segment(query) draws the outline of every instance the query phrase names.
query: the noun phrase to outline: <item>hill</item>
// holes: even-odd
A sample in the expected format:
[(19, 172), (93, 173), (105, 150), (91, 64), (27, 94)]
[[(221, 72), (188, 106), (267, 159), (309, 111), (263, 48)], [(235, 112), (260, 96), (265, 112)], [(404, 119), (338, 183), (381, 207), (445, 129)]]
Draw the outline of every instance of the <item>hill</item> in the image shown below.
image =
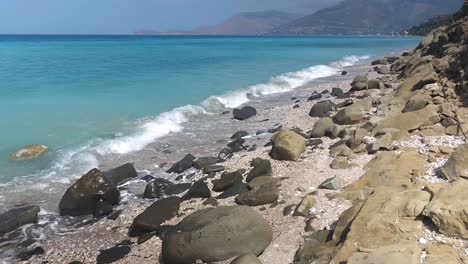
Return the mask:
[(432, 17), (453, 13), (461, 7), (464, 0), (446, 0), (442, 1), (438, 0), (346, 0), (334, 6), (323, 9), (311, 15), (306, 16), (286, 24), (278, 26), (271, 31), (270, 34), (283, 35), (308, 35), (339, 34), (349, 35), (372, 34), (387, 34), (393, 32), (399, 32), (421, 23)]
[(441, 26), (447, 25), (453, 22), (453, 17), (450, 15), (445, 15), (443, 16), (439, 16), (432, 18), (425, 22), (419, 25), (411, 27), (408, 31), (409, 35), (414, 35), (423, 36), (428, 34), (433, 30)]

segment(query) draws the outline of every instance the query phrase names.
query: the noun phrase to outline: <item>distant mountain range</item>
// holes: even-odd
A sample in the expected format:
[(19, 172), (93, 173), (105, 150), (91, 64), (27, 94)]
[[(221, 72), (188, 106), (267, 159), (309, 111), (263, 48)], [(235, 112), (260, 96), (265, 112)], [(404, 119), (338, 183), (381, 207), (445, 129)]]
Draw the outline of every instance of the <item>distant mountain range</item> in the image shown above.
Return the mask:
[(243, 13), (233, 16), (218, 24), (207, 26), (199, 27), (192, 30), (185, 31), (177, 30), (172, 30), (160, 32), (149, 30), (139, 30), (134, 32), (135, 34), (142, 35), (262, 35), (267, 33), (274, 29), (274, 28), (292, 21), (301, 17), (300, 15), (285, 12), (275, 11), (266, 11), (262, 12), (249, 12)]
[(273, 11), (242, 13), (231, 17), (218, 24), (193, 29), (188, 31), (172, 30), (161, 32), (143, 29), (133, 32), (139, 35), (359, 35), (386, 34), (403, 31), (411, 27), (424, 22), (434, 17), (453, 13), (461, 7), (465, 0), (346, 0), (334, 6), (322, 9), (313, 14), (305, 16), (277, 11)]

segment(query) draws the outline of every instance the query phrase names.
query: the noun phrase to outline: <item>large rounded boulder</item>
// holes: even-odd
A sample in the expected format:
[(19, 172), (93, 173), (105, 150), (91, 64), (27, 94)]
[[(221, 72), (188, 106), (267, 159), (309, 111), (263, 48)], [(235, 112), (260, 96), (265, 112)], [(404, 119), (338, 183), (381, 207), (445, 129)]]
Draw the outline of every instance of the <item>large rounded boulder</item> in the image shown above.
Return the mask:
[(298, 134), (290, 130), (284, 130), (274, 134), (271, 140), (273, 146), (270, 155), (273, 159), (278, 160), (296, 161), (305, 150), (305, 138)]
[(244, 120), (248, 119), (257, 115), (257, 110), (254, 108), (250, 106), (244, 106), (244, 107), (239, 109), (237, 108), (233, 110), (233, 117), (238, 120)]
[(165, 234), (163, 238), (162, 252), (162, 256), (165, 263), (178, 264), (190, 264), (200, 260), (205, 263), (222, 261), (242, 255), (253, 254), (257, 256), (262, 253), (272, 240), (272, 231), (270, 227), (263, 217), (253, 209), (245, 206), (222, 206), (224, 207), (210, 208), (198, 211), (186, 217), (177, 225)]
[(99, 204), (106, 204), (111, 206), (117, 204), (120, 199), (120, 193), (113, 181), (106, 177), (104, 173), (97, 169), (92, 169), (78, 180), (75, 184), (68, 188), (61, 200), (59, 206), (60, 214), (63, 215), (78, 216), (83, 215), (94, 214)]

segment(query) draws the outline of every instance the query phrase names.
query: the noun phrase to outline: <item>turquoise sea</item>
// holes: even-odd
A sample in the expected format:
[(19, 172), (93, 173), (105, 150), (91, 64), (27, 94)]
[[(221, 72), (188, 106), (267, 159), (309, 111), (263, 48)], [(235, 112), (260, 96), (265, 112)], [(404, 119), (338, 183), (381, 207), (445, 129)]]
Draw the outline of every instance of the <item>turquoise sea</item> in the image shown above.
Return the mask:
[[(2, 35), (0, 39), (0, 190), (13, 189), (21, 185), (33, 185), (41, 179), (53, 176), (57, 179), (62, 179), (99, 165), (99, 157), (111, 154), (123, 154), (139, 150), (169, 133), (184, 130), (184, 125), (192, 116), (212, 112), (219, 113), (247, 102), (249, 97), (289, 91), (312, 80), (337, 74), (342, 68), (382, 54), (414, 48), (420, 38), (374, 37), (200, 37), (112, 36), (27, 36)], [(29, 144), (43, 144), (49, 147), (49, 151), (37, 160), (18, 162), (9, 159), (9, 154)]]

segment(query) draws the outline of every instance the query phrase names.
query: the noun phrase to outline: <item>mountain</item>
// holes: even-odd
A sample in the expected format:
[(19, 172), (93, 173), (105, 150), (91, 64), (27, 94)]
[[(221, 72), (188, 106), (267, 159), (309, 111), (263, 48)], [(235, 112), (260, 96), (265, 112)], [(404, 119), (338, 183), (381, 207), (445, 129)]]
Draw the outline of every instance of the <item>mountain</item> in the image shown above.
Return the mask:
[(453, 22), (453, 16), (451, 15), (445, 15), (443, 16), (439, 16), (432, 18), (429, 20), (419, 25), (411, 27), (411, 28), (407, 30), (410, 35), (414, 35), (423, 36), (428, 34), (433, 30), (441, 26), (447, 25)]
[(173, 30), (161, 32), (143, 29), (135, 31), (134, 34), (141, 35), (217, 35), (261, 35), (269, 32), (274, 28), (292, 21), (302, 16), (301, 15), (278, 11), (264, 11), (262, 12), (249, 12), (243, 13), (233, 16), (218, 24), (200, 27), (187, 31)]
[(269, 34), (286, 35), (312, 35), (335, 34), (355, 35), (366, 34), (387, 34), (393, 32), (399, 32), (421, 23), (432, 17), (453, 13), (461, 7), (464, 0), (346, 0), (336, 5), (328, 8), (322, 9), (315, 13), (277, 27), (272, 30)]

